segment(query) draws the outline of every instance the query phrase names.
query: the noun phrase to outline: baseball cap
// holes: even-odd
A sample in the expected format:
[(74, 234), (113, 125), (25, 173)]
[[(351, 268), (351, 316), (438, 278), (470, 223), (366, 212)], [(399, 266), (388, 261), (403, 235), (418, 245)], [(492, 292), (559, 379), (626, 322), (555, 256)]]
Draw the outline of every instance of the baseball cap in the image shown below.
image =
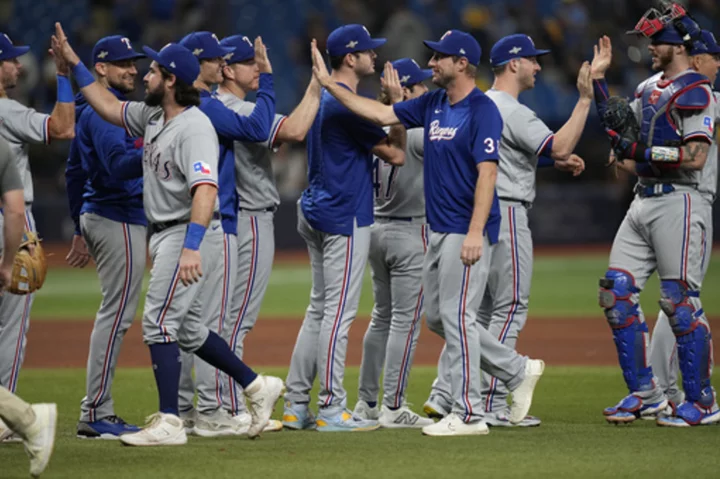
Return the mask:
[(10, 38), (7, 34), (0, 33), (0, 61), (16, 58), (25, 54), (30, 50), (30, 46), (14, 46)]
[(706, 53), (713, 55), (720, 54), (720, 46), (717, 42), (712, 32), (706, 30), (702, 30), (700, 40), (693, 42), (693, 46), (689, 53), (692, 56), (701, 54)]
[(479, 44), (476, 39), (467, 33), (457, 30), (449, 30), (441, 37), (440, 41), (436, 42), (427, 40), (423, 41), (425, 45), (432, 50), (441, 54), (465, 57), (471, 65), (479, 65), (481, 56), (481, 49)]
[[(408, 58), (403, 58), (392, 62), (393, 67), (397, 72), (402, 86), (409, 86), (423, 82), (432, 76), (432, 70), (428, 69), (421, 69), (415, 60)], [(384, 71), (381, 75), (381, 79), (384, 75)]]
[(541, 56), (550, 53), (550, 50), (537, 50), (530, 36), (523, 34), (513, 34), (502, 38), (491, 48), (490, 59), (491, 66), (496, 67), (504, 64), (515, 58), (532, 57)]
[(385, 44), (387, 39), (381, 38), (373, 39), (365, 26), (358, 24), (349, 24), (340, 27), (332, 31), (328, 37), (327, 42), (327, 52), (331, 57), (343, 56), (346, 54), (360, 51), (373, 50)]
[(113, 62), (133, 59), (146, 58), (145, 54), (134, 51), (128, 38), (118, 35), (103, 37), (94, 45), (92, 52), (92, 63), (105, 62)]
[(239, 35), (235, 35), (224, 38), (220, 43), (220, 45), (227, 48), (233, 48), (235, 50), (225, 55), (224, 58), (227, 64), (237, 63), (253, 59), (255, 56), (254, 44), (247, 36)]
[(229, 53), (233, 52), (234, 48), (223, 47), (215, 34), (205, 31), (200, 31), (188, 34), (180, 40), (179, 44), (191, 51), (199, 60), (217, 58), (223, 57)]
[(199, 61), (192, 52), (183, 46), (175, 43), (169, 43), (158, 52), (144, 45), (143, 50), (149, 58), (155, 61), (188, 85), (192, 85), (199, 75), (200, 71)]

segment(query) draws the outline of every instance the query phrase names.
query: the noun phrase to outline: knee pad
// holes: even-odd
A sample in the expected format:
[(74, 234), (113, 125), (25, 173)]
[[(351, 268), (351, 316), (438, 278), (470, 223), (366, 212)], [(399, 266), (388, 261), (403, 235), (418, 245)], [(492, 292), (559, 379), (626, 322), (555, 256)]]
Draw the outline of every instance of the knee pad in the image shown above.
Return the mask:
[(621, 270), (611, 269), (605, 273), (605, 277), (599, 280), (599, 304), (604, 310), (607, 321), (613, 329), (629, 327), (638, 315), (638, 305), (633, 295), (641, 291), (635, 285), (634, 277), (629, 273)]
[(668, 316), (670, 325), (676, 337), (691, 333), (698, 327), (699, 319), (703, 314), (703, 310), (695, 308), (690, 302), (690, 298), (699, 298), (699, 292), (690, 290), (686, 282), (681, 280), (661, 280), (661, 297), (659, 304), (664, 313)]

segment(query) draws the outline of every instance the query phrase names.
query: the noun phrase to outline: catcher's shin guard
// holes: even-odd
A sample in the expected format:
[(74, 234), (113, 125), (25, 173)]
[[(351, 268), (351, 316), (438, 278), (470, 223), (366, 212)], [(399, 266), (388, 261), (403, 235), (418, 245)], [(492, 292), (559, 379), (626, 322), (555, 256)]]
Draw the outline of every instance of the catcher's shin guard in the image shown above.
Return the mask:
[(647, 362), (648, 332), (647, 324), (642, 320), (639, 314), (639, 306), (635, 297), (641, 290), (635, 286), (634, 277), (626, 271), (611, 269), (606, 272), (605, 277), (600, 279), (599, 304), (603, 308), (607, 320), (611, 328), (618, 355), (619, 361), (628, 390), (632, 393), (654, 390), (655, 386), (651, 368)]
[(711, 334), (699, 300), (699, 292), (690, 290), (685, 282), (681, 280), (661, 280), (661, 286), (662, 298), (659, 302), (661, 308), (668, 317), (672, 329), (676, 337), (679, 364), (682, 375), (683, 388), (686, 395), (686, 401), (693, 403), (697, 402), (710, 401), (706, 406), (712, 406), (714, 399), (710, 382), (713, 361), (712, 354)]

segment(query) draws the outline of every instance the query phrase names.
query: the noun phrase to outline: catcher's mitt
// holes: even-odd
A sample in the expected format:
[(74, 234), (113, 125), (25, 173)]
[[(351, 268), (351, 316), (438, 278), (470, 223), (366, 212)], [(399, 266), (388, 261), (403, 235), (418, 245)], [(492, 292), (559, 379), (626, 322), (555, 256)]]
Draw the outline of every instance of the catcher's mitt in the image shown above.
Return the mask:
[(23, 295), (32, 293), (41, 288), (45, 280), (47, 269), (47, 264), (44, 251), (41, 245), (41, 241), (35, 233), (26, 231), (23, 236), (23, 239), (14, 260), (11, 284), (8, 288), (8, 291), (14, 294)]
[(602, 122), (610, 137), (614, 152), (621, 161), (624, 158), (629, 146), (638, 141), (640, 133), (640, 129), (633, 111), (627, 99), (618, 96), (614, 96), (607, 99), (606, 108), (602, 118)]

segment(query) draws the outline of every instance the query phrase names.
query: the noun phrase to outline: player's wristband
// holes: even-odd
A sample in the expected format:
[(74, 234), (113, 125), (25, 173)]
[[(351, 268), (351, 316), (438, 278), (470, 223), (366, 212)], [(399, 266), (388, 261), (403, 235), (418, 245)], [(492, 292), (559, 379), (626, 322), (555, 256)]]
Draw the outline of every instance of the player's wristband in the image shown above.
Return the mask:
[(96, 81), (92, 74), (83, 63), (84, 62), (80, 62), (72, 68), (72, 72), (78, 85), (81, 89), (88, 86)]
[(184, 244), (184, 248), (197, 251), (198, 251), (203, 238), (207, 228), (197, 223), (191, 222), (188, 226), (187, 230)]
[(74, 102), (74, 96), (70, 79), (66, 76), (58, 74), (56, 77), (57, 79), (57, 102), (64, 103), (70, 103)]
[(554, 166), (555, 162), (551, 157), (543, 155), (542, 155), (538, 157), (538, 162), (537, 166), (540, 167), (549, 167)]

